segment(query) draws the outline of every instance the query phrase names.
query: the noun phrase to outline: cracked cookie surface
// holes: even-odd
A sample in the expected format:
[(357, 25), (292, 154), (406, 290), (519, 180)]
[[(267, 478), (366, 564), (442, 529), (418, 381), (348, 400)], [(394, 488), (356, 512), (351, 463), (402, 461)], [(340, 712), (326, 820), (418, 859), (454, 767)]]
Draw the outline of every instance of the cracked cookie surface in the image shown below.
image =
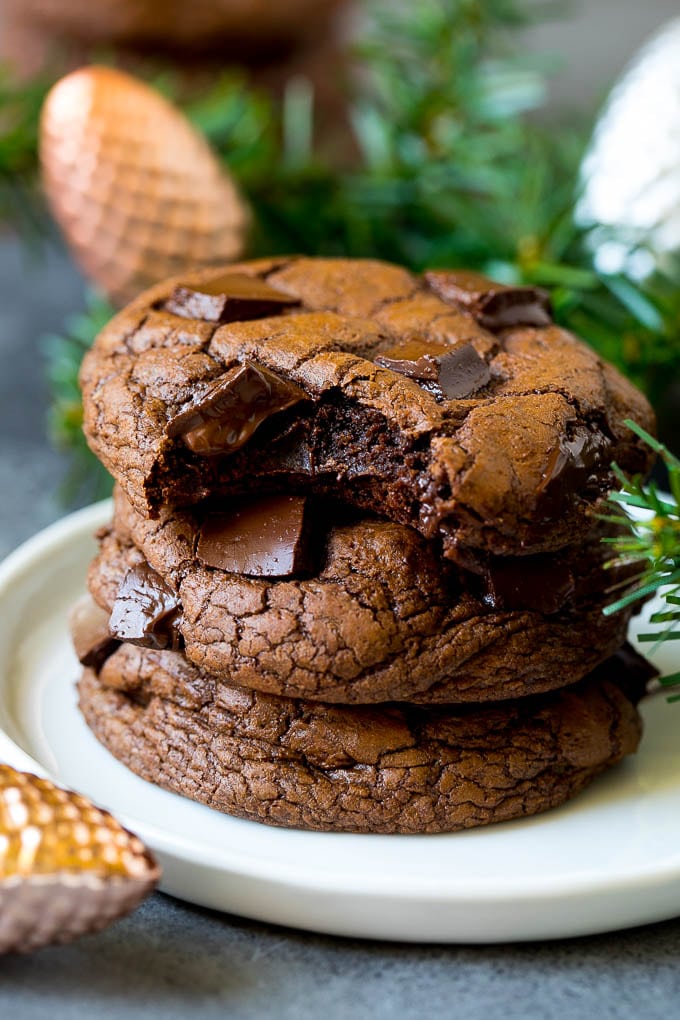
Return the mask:
[(566, 801), (604, 770), (636, 750), (642, 728), (635, 705), (644, 690), (645, 668), (640, 676), (627, 674), (620, 660), (612, 658), (582, 683), (568, 689), (500, 705), (426, 708), (406, 705), (334, 706), (273, 696), (219, 683), (201, 673), (179, 653), (122, 645), (97, 672), (86, 668), (79, 684), (80, 706), (91, 729), (112, 754), (144, 779), (227, 813), (272, 825), (333, 831), (388, 833), (425, 833), (448, 832), (537, 813)]
[[(117, 489), (113, 527), (100, 533), (101, 551), (90, 570), (89, 589), (99, 605), (111, 612), (129, 570), (148, 564), (174, 592), (180, 605), (179, 627), (187, 656), (193, 663), (224, 681), (271, 693), (337, 703), (367, 703), (396, 700), (437, 703), (508, 699), (575, 683), (624, 643), (629, 613), (605, 617), (601, 609), (610, 599), (605, 590), (616, 578), (601, 566), (609, 553), (602, 544), (598, 527), (582, 545), (556, 556), (522, 559), (510, 569), (529, 578), (530, 608), (509, 608), (491, 604), (480, 588), (481, 578), (462, 573), (436, 556), (433, 546), (412, 529), (383, 520), (366, 519), (330, 526), (320, 536), (317, 570), (312, 577), (278, 579), (249, 577), (203, 566), (195, 557), (198, 511), (164, 511), (156, 521), (143, 518)], [(491, 572), (509, 569), (505, 563), (490, 567)]]
[[(470, 549), (511, 556), (553, 550), (578, 539), (593, 506), (612, 484), (611, 461), (630, 473), (648, 468), (647, 450), (623, 423), (629, 417), (651, 430), (654, 417), (644, 397), (619, 373), (573, 336), (553, 325), (525, 325), (521, 324), (491, 332), (489, 314), (459, 300), (446, 272), (418, 277), (399, 267), (370, 260), (283, 258), (246, 263), (172, 280), (151, 289), (111, 321), (84, 360), (81, 374), (87, 441), (143, 515), (157, 516), (162, 506), (186, 506), (210, 496), (295, 487), (328, 494), (417, 529), (425, 538), (439, 540), (445, 556), (464, 563)], [(207, 319), (188, 318), (204, 305), (172, 295), (198, 292), (226, 274), (256, 278), (275, 298), (256, 307), (271, 311), (281, 294), (280, 313), (239, 321), (222, 321), (230, 302), (207, 295)], [(260, 414), (248, 416), (231, 375), (239, 364), (266, 374), (261, 391), (280, 390)], [(209, 443), (199, 428), (199, 443), (181, 429), (202, 406), (208, 419)], [(233, 437), (221, 421), (215, 442), (214, 418), (228, 405), (239, 421)]]

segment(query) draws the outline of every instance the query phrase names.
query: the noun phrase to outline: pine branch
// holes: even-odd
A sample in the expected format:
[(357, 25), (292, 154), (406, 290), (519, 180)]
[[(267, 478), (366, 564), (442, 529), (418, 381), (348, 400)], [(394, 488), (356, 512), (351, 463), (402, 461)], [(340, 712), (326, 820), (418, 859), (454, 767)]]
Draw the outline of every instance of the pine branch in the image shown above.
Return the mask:
[(47, 76), (37, 77), (27, 82), (18, 82), (8, 69), (0, 65), (0, 221), (12, 224), (29, 242), (34, 243), (46, 233), (48, 222), (37, 184), (38, 144), (38, 131), (40, 111), (51, 82)]
[(48, 380), (52, 389), (53, 399), (48, 418), (48, 433), (55, 447), (71, 454), (71, 469), (64, 483), (62, 495), (66, 502), (71, 503), (77, 498), (98, 499), (110, 494), (113, 480), (87, 446), (82, 428), (83, 412), (78, 376), (82, 358), (93, 342), (96, 335), (113, 315), (114, 310), (108, 303), (94, 294), (89, 294), (85, 312), (71, 317), (67, 322), (63, 335), (49, 335), (43, 338), (42, 347), (46, 359)]

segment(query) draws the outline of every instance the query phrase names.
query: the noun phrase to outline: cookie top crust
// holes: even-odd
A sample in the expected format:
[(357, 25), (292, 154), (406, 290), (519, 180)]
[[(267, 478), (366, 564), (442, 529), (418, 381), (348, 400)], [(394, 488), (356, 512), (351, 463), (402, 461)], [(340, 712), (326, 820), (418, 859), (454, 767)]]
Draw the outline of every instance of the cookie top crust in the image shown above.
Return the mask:
[(552, 550), (577, 539), (593, 506), (612, 485), (611, 461), (630, 473), (649, 467), (649, 453), (623, 423), (628, 416), (652, 431), (654, 415), (643, 395), (578, 339), (549, 322), (546, 296), (529, 288), (505, 288), (472, 274), (438, 271), (418, 277), (395, 265), (368, 260), (293, 257), (248, 262), (170, 280), (146, 292), (111, 321), (84, 360), (81, 373), (87, 441), (143, 515), (155, 517), (163, 506), (186, 506), (208, 497), (296, 488), (329, 494), (417, 529), (425, 538), (438, 540), (444, 556), (464, 562), (471, 549), (512, 556)]
[[(285, 577), (259, 571), (250, 540), (246, 540), (247, 573), (218, 565), (214, 540), (205, 552), (200, 539), (206, 517), (198, 510), (164, 511), (156, 522), (137, 513), (119, 488), (116, 492), (113, 528), (102, 530), (100, 554), (90, 568), (89, 588), (97, 603), (109, 612), (114, 637), (158, 648), (182, 647), (188, 659), (221, 680), (280, 695), (340, 703), (372, 703), (397, 700), (430, 703), (501, 700), (555, 688), (577, 681), (623, 643), (630, 614), (602, 615), (609, 586), (622, 578), (602, 569), (609, 552), (600, 540), (604, 526), (597, 525), (581, 544), (552, 555), (488, 561), (480, 575), (464, 572), (436, 556), (433, 547), (414, 530), (380, 518), (343, 518), (327, 504), (308, 499), (306, 551), (298, 572), (284, 555)], [(232, 515), (242, 522), (237, 499)], [(270, 506), (272, 496), (255, 501)]]

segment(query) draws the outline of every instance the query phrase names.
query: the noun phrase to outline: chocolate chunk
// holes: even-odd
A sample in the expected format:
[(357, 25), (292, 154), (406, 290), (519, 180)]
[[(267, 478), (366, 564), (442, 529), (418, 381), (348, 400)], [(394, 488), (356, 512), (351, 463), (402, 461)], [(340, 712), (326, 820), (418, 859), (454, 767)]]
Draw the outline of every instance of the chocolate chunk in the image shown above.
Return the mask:
[(584, 426), (575, 426), (571, 438), (562, 437), (552, 452), (546, 469), (537, 489), (541, 512), (548, 514), (558, 513), (565, 501), (572, 493), (597, 484), (603, 480), (603, 464), (611, 457), (611, 441), (598, 431), (591, 431)]
[(526, 610), (539, 612), (549, 615), (559, 611), (575, 591), (575, 578), (568, 564), (557, 559), (542, 556), (513, 558), (507, 562), (499, 557), (490, 562), (485, 572), (486, 591), (483, 598), (487, 604), (499, 610)]
[(270, 447), (271, 452), (276, 461), (278, 471), (286, 476), (287, 480), (311, 478), (315, 476), (315, 459), (309, 432), (309, 423), (305, 420), (298, 419), (290, 428), (273, 438)]
[(300, 304), (298, 299), (273, 288), (258, 278), (235, 272), (225, 274), (200, 285), (178, 285), (165, 304), (165, 310), (186, 318), (200, 319), (211, 322), (222, 323), (250, 320), (280, 313), (283, 309)]
[(438, 379), (440, 367), (440, 359), (450, 348), (443, 344), (433, 343), (415, 339), (410, 339), (400, 343), (379, 355), (375, 359), (376, 364), (412, 378), (420, 380), (434, 381)]
[(305, 518), (306, 502), (304, 497), (275, 495), (245, 501), (235, 506), (234, 511), (208, 515), (201, 528), (197, 548), (197, 557), (203, 565), (218, 568), (231, 573), (262, 577), (289, 577), (308, 572), (310, 564), (307, 522)]
[(659, 670), (650, 662), (637, 652), (631, 644), (627, 643), (612, 656), (629, 686), (638, 686), (644, 688), (652, 680), (657, 678), (660, 674)]
[(220, 377), (196, 403), (181, 412), (169, 421), (166, 431), (169, 438), (181, 437), (188, 448), (193, 452), (204, 456), (225, 455), (235, 451), (245, 444), (262, 422), (271, 416), (307, 398), (305, 392), (294, 384), (282, 379), (262, 366), (247, 362), (233, 368)]
[(482, 327), (494, 331), (522, 325), (541, 327), (549, 326), (552, 320), (549, 296), (544, 290), (530, 286), (508, 286), (491, 280), (481, 274), (467, 271), (442, 271), (425, 272), (425, 279), (432, 290), (442, 299), (455, 304), (469, 311)]
[(434, 383), (438, 392), (447, 399), (462, 399), (472, 395), (490, 382), (491, 374), (486, 363), (477, 353), (474, 347), (468, 343), (454, 349), (445, 345), (416, 340), (407, 340), (384, 352), (375, 358), (376, 364), (419, 381)]
[(119, 647), (119, 642), (110, 634), (108, 624), (109, 614), (95, 603), (89, 596), (79, 601), (73, 608), (69, 617), (70, 630), (75, 651), (80, 662), (85, 666), (98, 671), (106, 660)]
[(148, 564), (141, 564), (129, 570), (120, 587), (109, 620), (109, 631), (116, 639), (155, 649), (178, 649), (182, 643), (179, 630), (180, 608), (177, 596), (158, 574)]
[(463, 399), (472, 395), (488, 384), (491, 379), (491, 373), (487, 364), (477, 353), (474, 347), (469, 343), (448, 352), (440, 360), (440, 370), (438, 383), (445, 397), (449, 399)]

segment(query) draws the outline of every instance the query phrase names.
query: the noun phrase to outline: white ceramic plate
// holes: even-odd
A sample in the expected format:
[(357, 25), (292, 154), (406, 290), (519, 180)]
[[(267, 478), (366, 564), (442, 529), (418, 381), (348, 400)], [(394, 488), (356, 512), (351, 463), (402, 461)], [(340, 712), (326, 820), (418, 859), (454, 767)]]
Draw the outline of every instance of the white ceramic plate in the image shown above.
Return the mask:
[[(70, 606), (83, 592), (86, 567), (94, 552), (93, 531), (108, 519), (111, 506), (105, 502), (71, 515), (22, 546), (0, 568), (0, 760), (49, 776), (84, 793), (115, 813), (156, 851), (164, 868), (163, 890), (192, 902), (266, 921), (337, 934), (399, 940), (485, 942), (574, 936), (656, 921), (680, 914), (680, 705), (669, 705), (662, 694), (647, 699), (643, 706), (647, 732), (638, 755), (598, 781), (570, 804), (539, 817), (446, 836), (401, 837), (311, 833), (271, 828), (231, 818), (157, 788), (133, 775), (98, 744), (78, 714), (74, 684), (79, 669), (67, 636), (66, 617)], [(663, 670), (678, 669), (668, 648), (662, 648), (656, 660)]]

